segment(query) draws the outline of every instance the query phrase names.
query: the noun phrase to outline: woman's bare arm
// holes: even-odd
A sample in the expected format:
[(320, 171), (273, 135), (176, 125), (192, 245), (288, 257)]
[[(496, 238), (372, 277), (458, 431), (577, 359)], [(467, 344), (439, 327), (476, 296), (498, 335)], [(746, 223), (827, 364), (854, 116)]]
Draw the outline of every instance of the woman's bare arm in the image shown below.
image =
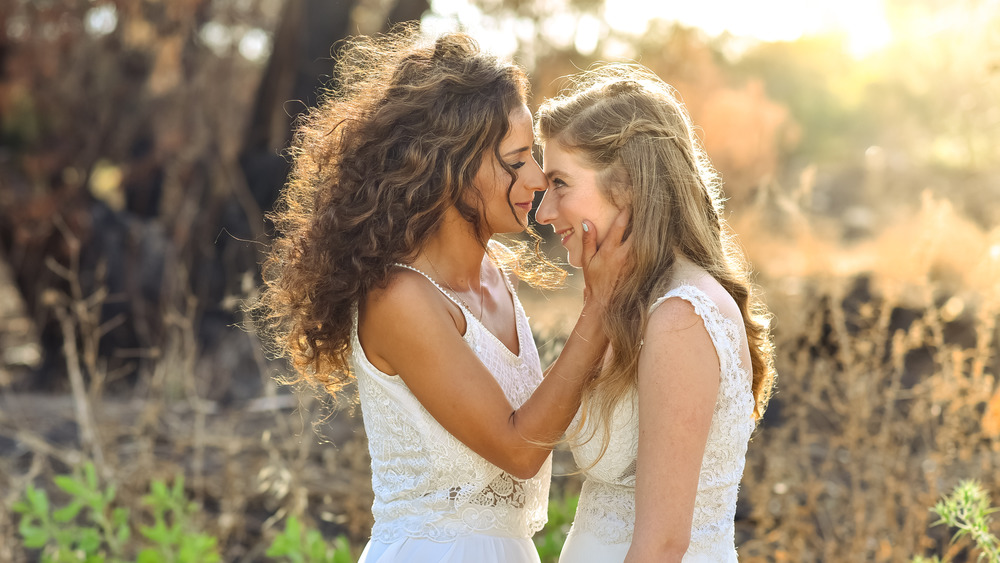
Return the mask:
[(636, 518), (632, 544), (626, 559), (626, 563), (665, 562), (680, 562), (689, 545), (699, 476), (720, 383), (720, 364), (714, 344), (703, 323), (690, 303), (680, 298), (670, 298), (654, 311), (648, 323), (638, 369), (639, 433), (636, 478)]

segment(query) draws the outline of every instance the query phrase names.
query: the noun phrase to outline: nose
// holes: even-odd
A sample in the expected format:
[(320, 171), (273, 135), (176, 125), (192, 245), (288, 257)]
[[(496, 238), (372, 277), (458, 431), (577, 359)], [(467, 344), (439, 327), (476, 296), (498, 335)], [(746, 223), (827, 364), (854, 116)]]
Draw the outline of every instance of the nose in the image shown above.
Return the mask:
[(531, 168), (525, 173), (524, 186), (531, 191), (535, 192), (545, 190), (548, 186), (548, 180), (541, 168), (532, 156), (529, 163), (524, 168)]
[(554, 198), (551, 190), (547, 190), (543, 195), (542, 199), (535, 211), (535, 218), (536, 222), (546, 225), (550, 224), (555, 220), (556, 216), (555, 206), (553, 202)]

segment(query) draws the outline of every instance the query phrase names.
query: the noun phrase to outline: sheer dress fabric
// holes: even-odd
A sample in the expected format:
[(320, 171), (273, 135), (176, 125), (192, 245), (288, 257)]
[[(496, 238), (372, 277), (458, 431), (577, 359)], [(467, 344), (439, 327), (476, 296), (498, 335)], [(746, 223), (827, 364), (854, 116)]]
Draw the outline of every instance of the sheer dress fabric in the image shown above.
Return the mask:
[[(691, 303), (703, 322), (715, 346), (720, 364), (720, 384), (701, 469), (694, 510), (690, 545), (683, 559), (685, 563), (728, 563), (738, 561), (734, 545), (736, 504), (739, 484), (744, 470), (747, 445), (755, 425), (752, 416), (754, 401), (751, 389), (752, 374), (741, 360), (742, 332), (734, 320), (724, 316), (711, 298), (695, 286), (681, 285), (662, 296), (650, 307), (650, 313), (670, 297), (679, 297)], [(635, 475), (638, 446), (638, 398), (634, 393), (616, 406), (611, 425), (611, 438), (606, 452), (594, 466), (584, 471), (585, 478), (574, 522), (560, 557), (560, 563), (613, 563), (623, 561), (631, 544), (635, 520)], [(599, 432), (587, 442), (573, 448), (574, 458), (580, 467), (589, 467), (600, 454), (601, 436)], [(593, 418), (588, 418), (585, 436), (589, 436)], [(579, 412), (572, 426), (579, 426), (581, 418)], [(671, 499), (660, 499), (669, 504)]]
[[(524, 480), (512, 476), (475, 453), (443, 428), (424, 408), (398, 376), (382, 373), (368, 361), (357, 337), (356, 311), (352, 342), (352, 367), (356, 375), (372, 467), (374, 525), (371, 538), (360, 563), (415, 562), (457, 562), (462, 561), (527, 563), (540, 561), (530, 537), (545, 524), (551, 471), (551, 456), (533, 478)], [(508, 278), (504, 277), (514, 305), (520, 353), (516, 355), (482, 325), (466, 306), (425, 274), (409, 266), (398, 265), (420, 273), (462, 309), (467, 328), (463, 338), (495, 378), (514, 408), (519, 407), (543, 379), (538, 356), (524, 311)]]

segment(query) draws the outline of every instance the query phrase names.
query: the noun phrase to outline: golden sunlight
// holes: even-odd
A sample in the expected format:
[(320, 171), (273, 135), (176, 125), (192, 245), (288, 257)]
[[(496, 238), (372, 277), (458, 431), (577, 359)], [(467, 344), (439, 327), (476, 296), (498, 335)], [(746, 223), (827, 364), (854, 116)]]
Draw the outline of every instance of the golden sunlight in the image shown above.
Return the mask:
[[(882, 0), (842, 0), (838, 2), (782, 0), (761, 0), (753, 3), (729, 0), (707, 0), (698, 2), (670, 0), (608, 0), (596, 19), (593, 15), (574, 15), (568, 1), (548, 2), (545, 20), (534, 24), (541, 25), (548, 40), (558, 43), (560, 34), (564, 43), (575, 45), (582, 54), (592, 51), (600, 39), (610, 30), (628, 34), (643, 34), (651, 20), (676, 21), (685, 25), (702, 29), (712, 37), (726, 32), (733, 36), (762, 41), (790, 41), (806, 35), (835, 33), (844, 35), (852, 55), (860, 58), (877, 51), (889, 43), (892, 37)], [(432, 11), (423, 19), (424, 26), (431, 34), (447, 29), (464, 28), (480, 38), (487, 47), (498, 53), (509, 53), (516, 48), (513, 37), (518, 34), (518, 28), (531, 23), (502, 21), (487, 16), (466, 0), (432, 0)]]
[(845, 34), (852, 54), (859, 57), (869, 54), (888, 44), (891, 34), (881, 0), (843, 0), (836, 2), (781, 0), (760, 0), (753, 3), (727, 0), (708, 0), (700, 2), (676, 1), (653, 2), (648, 0), (617, 0), (605, 6), (605, 18), (612, 27), (641, 33), (649, 20), (655, 18), (677, 21), (686, 25), (697, 27), (714, 36), (726, 32), (736, 36), (752, 38), (763, 41), (781, 41), (794, 40), (804, 35), (823, 33), (840, 33)]

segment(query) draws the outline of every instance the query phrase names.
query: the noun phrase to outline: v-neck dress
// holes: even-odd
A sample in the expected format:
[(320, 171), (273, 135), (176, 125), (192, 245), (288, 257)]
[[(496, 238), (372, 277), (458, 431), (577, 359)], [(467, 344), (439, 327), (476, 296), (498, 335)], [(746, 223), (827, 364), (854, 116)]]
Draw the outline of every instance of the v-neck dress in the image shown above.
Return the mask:
[[(539, 557), (530, 537), (545, 525), (551, 472), (551, 455), (534, 477), (520, 480), (487, 461), (445, 430), (418, 401), (399, 376), (383, 373), (370, 363), (357, 337), (357, 315), (355, 311), (351, 361), (358, 383), (363, 419), (369, 443), (374, 494), (373, 513), (375, 522), (370, 540), (359, 563), (424, 562), (538, 563)], [(515, 409), (528, 399), (543, 377), (527, 318), (507, 275), (503, 275), (514, 304), (519, 346), (516, 356), (456, 298), (424, 273), (409, 266), (398, 265), (422, 274), (462, 310), (467, 326), (463, 339), (495, 378)]]

